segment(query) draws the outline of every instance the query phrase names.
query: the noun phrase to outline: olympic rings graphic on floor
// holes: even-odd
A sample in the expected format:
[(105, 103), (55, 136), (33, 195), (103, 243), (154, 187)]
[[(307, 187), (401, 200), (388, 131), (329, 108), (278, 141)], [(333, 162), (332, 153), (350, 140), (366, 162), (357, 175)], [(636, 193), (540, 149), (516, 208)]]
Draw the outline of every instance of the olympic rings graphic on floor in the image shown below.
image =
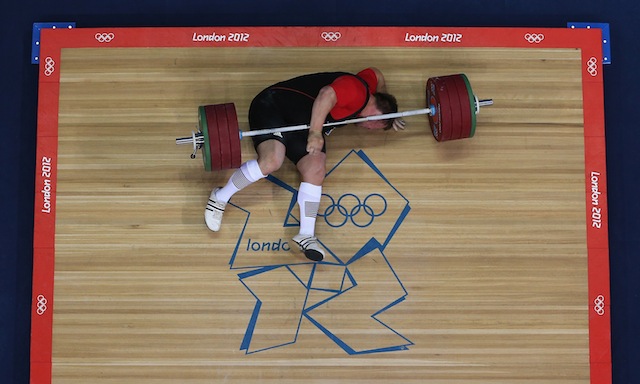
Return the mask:
[(538, 34), (527, 33), (524, 37), (528, 42), (534, 44), (534, 43), (537, 44), (541, 43), (544, 39), (545, 38), (544, 34)]
[(46, 312), (47, 308), (46, 304), (47, 304), (48, 300), (41, 294), (37, 296), (37, 307), (36, 312), (38, 315), (42, 315)]
[(595, 57), (591, 57), (587, 62), (587, 72), (593, 77), (597, 76), (598, 72), (597, 60)]
[(603, 295), (598, 295), (594, 301), (594, 310), (599, 316), (603, 316), (605, 313), (605, 299)]
[(349, 221), (357, 227), (362, 228), (367, 227), (372, 224), (376, 217), (379, 217), (385, 213), (387, 209), (387, 204), (386, 200), (382, 195), (375, 193), (368, 195), (363, 201), (353, 193), (348, 193), (341, 196), (337, 201), (329, 195), (323, 194), (324, 197), (329, 198), (331, 202), (321, 215), (319, 212), (318, 216), (323, 217), (326, 223), (330, 226), (336, 228), (344, 226)]
[(340, 39), (341, 37), (341, 33), (339, 32), (322, 32), (321, 36), (325, 41), (329, 41), (334, 42)]
[(100, 43), (107, 43), (111, 42), (114, 38), (115, 37), (114, 33), (96, 33), (95, 35), (95, 39)]
[(52, 75), (55, 70), (55, 61), (50, 57), (46, 57), (44, 63), (44, 75), (48, 77)]

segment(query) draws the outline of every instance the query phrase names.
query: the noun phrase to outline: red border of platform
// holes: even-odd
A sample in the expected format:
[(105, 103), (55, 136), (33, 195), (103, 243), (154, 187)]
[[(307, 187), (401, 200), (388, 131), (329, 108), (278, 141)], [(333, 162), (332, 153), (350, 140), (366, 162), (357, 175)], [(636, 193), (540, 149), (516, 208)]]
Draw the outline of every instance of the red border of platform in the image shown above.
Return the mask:
[(428, 47), (579, 48), (582, 55), (583, 104), (585, 147), (585, 189), (587, 225), (590, 367), (591, 384), (607, 384), (612, 382), (611, 358), (609, 264), (604, 116), (603, 73), (601, 31), (597, 29), (531, 28), (356, 27), (208, 27), (152, 28), (42, 29), (39, 78), (34, 236), (30, 383), (50, 383), (52, 378), (52, 337), (54, 289), (54, 253), (58, 128), (59, 78), (62, 48), (115, 47), (417, 47)]

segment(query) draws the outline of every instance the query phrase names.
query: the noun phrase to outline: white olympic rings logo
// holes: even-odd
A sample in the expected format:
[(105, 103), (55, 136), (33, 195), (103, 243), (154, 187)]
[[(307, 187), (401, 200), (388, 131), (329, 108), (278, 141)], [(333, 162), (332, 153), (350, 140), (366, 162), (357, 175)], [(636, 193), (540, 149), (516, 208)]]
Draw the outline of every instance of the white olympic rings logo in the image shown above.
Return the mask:
[(47, 308), (47, 302), (48, 302), (44, 295), (41, 294), (37, 296), (37, 306), (36, 313), (41, 316), (42, 315), (46, 312)]
[(541, 43), (544, 39), (545, 38), (544, 34), (538, 34), (526, 33), (524, 37), (526, 41), (533, 44), (537, 44)]
[(55, 61), (50, 57), (46, 57), (44, 63), (44, 75), (48, 77), (52, 75), (55, 70)]
[(349, 219), (355, 227), (363, 228), (372, 224), (375, 218), (385, 214), (387, 207), (387, 203), (385, 199), (382, 195), (374, 193), (367, 196), (363, 201), (358, 196), (348, 193), (341, 196), (336, 202), (333, 197), (325, 194), (322, 195), (331, 200), (331, 204), (329, 204), (322, 214), (317, 215), (323, 217), (328, 225), (335, 228), (340, 227), (346, 224)]
[(95, 39), (100, 43), (108, 43), (112, 41), (115, 37), (114, 33), (96, 33), (95, 35)]
[(598, 72), (598, 67), (597, 60), (595, 57), (591, 57), (587, 62), (587, 72), (593, 77), (597, 76)]
[(605, 313), (605, 299), (603, 295), (598, 295), (594, 300), (594, 310), (599, 316), (603, 316)]
[(341, 33), (339, 32), (322, 32), (321, 36), (325, 41), (329, 41), (334, 42), (340, 39), (341, 37)]

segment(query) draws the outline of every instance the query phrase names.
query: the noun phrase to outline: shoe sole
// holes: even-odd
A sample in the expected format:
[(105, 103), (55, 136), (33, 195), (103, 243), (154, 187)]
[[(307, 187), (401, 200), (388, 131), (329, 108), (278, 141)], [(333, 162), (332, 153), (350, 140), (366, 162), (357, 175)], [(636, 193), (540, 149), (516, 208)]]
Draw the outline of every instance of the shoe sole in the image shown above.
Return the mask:
[(305, 250), (307, 251), (303, 251), (305, 256), (310, 260), (317, 262), (322, 261), (324, 257), (319, 251), (313, 250)]
[(322, 261), (324, 258), (324, 254), (321, 252), (313, 249), (309, 249), (305, 250), (302, 244), (295, 240), (295, 239), (291, 239), (298, 245), (299, 248), (309, 260), (316, 261)]

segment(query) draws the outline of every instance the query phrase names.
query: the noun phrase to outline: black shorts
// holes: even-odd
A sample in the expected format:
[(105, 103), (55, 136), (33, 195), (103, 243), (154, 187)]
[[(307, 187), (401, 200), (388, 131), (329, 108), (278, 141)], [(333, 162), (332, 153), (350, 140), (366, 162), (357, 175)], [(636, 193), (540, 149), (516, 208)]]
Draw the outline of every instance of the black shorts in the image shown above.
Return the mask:
[[(289, 91), (269, 88), (254, 97), (249, 110), (249, 120), (250, 130), (284, 127), (305, 124), (309, 124), (314, 100)], [(308, 129), (298, 131), (252, 136), (255, 149), (261, 143), (267, 140), (278, 140), (286, 146), (286, 157), (295, 164), (308, 153), (306, 149), (307, 145)], [(323, 145), (322, 152), (326, 152), (326, 145)]]

